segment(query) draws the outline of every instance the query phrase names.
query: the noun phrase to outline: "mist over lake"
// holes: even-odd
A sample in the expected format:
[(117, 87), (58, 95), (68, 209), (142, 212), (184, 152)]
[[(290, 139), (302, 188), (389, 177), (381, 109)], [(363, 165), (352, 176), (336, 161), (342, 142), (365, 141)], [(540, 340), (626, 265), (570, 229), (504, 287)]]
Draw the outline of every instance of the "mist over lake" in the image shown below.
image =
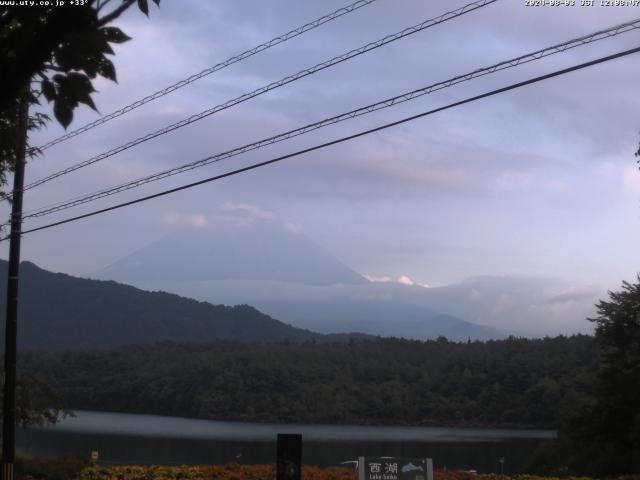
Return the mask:
[(244, 463), (272, 463), (275, 459), (275, 441), (277, 433), (303, 433), (303, 463), (321, 466), (334, 466), (362, 455), (374, 456), (433, 457), (436, 468), (462, 468), (488, 472), (497, 471), (499, 457), (506, 457), (505, 470), (511, 472), (517, 472), (523, 469), (536, 447), (546, 440), (556, 438), (553, 430), (481, 429), (455, 428), (352, 426), (347, 425), (269, 424), (206, 421), (187, 418), (86, 411), (76, 411), (76, 417), (66, 418), (54, 427), (36, 428), (20, 432), (18, 447), (26, 453), (48, 456), (67, 454), (89, 455), (92, 450), (100, 451), (100, 462), (106, 464), (190, 464), (239, 462)]

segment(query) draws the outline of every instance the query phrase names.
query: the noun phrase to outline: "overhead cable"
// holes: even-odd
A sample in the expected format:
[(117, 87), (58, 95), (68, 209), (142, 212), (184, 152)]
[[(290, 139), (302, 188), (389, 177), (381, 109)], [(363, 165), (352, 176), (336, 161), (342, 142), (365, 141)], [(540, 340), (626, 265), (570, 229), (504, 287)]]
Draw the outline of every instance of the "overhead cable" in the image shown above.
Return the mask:
[[(494, 90), (415, 115), (354, 134), (278, 157), (194, 182), (133, 200), (108, 207), (34, 228), (23, 231), (22, 234), (27, 234), (76, 221), (157, 198), (242, 173), (279, 162), (283, 160), (338, 144), (380, 131), (449, 109), (476, 101), (525, 86), (592, 66), (640, 52), (640, 46), (621, 52), (550, 73)], [(8, 239), (10, 237), (3, 237), (0, 241)]]
[(38, 148), (42, 151), (52, 146), (67, 140), (132, 111), (139, 107), (166, 95), (200, 79), (275, 46), (305, 33), (342, 16), (372, 3), (378, 0), (359, 0), (355, 2), (299, 27), (243, 52), (178, 82), (132, 103), (100, 118), (50, 141)]
[(23, 190), (28, 190), (54, 179), (117, 154), (142, 143), (168, 133), (243, 102), (333, 66), (413, 34), (476, 10), (498, 1), (499, 0), (477, 0), (457, 9), (443, 14), (393, 34), (388, 35), (378, 40), (300, 71), (221, 104), (138, 138), (81, 162), (54, 173), (25, 186)]
[(39, 217), (60, 211), (109, 196), (178, 174), (188, 171), (276, 143), (337, 123), (412, 100), (417, 98), (460, 83), (530, 62), (577, 47), (584, 45), (640, 28), (640, 18), (622, 24), (514, 58), (433, 84), (331, 117), (230, 150), (176, 167), (115, 186), (29, 211), (24, 214), (24, 219)]

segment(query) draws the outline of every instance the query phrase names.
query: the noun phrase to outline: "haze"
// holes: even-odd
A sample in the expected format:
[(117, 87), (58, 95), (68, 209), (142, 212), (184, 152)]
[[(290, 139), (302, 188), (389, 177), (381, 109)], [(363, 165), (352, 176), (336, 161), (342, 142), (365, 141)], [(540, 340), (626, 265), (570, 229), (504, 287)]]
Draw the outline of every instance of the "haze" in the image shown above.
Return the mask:
[[(477, 277), (499, 279), (500, 286), (485, 311), (538, 312), (532, 317), (523, 316), (516, 331), (537, 334), (589, 330), (584, 319), (594, 302), (625, 280), (634, 281), (638, 268), (640, 174), (633, 153), (637, 150), (640, 100), (637, 93), (640, 58), (638, 54), (448, 111), (275, 165), (118, 211), (24, 236), (22, 257), (46, 269), (87, 276), (172, 233), (207, 230), (215, 238), (217, 226), (264, 222), (304, 235), (354, 271), (376, 283), (429, 288), (460, 284)], [(639, 17), (638, 7), (526, 8), (521, 1), (507, 0), (427, 30), (267, 94), (33, 190), (24, 198), (26, 211), (213, 154), (388, 97)], [(97, 103), (102, 115), (342, 6), (345, 1), (301, 2), (293, 0), (218, 2), (185, 0), (164, 3), (147, 19), (133, 11), (117, 24), (134, 39), (118, 49), (115, 59), (119, 84), (99, 81)], [(373, 40), (458, 7), (466, 2), (381, 1), (197, 82), (102, 127), (54, 147), (27, 166), (27, 183), (139, 136)], [(411, 102), (221, 163), (167, 179), (103, 201), (27, 223), (28, 228), (154, 192), (356, 132), (531, 77), (637, 46), (640, 32), (632, 32), (441, 91)], [(38, 145), (64, 132), (54, 123), (31, 139)], [(98, 117), (86, 108), (77, 113), (72, 129)], [(507, 318), (495, 316), (483, 323), (502, 328)]]

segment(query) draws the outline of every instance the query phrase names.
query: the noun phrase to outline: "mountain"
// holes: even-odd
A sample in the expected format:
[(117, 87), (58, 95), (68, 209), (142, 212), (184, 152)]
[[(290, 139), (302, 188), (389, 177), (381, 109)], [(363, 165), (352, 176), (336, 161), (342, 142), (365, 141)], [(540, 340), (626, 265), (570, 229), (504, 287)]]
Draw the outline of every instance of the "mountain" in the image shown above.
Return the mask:
[(428, 288), (417, 285), (405, 285), (394, 282), (381, 282), (364, 285), (341, 285), (313, 288), (303, 286), (263, 285), (250, 284), (243, 289), (228, 286), (228, 282), (215, 282), (166, 285), (168, 289), (198, 298), (237, 303), (246, 300), (251, 293), (251, 304), (260, 310), (295, 326), (321, 332), (335, 332), (358, 331), (384, 336), (394, 335), (410, 338), (433, 338), (439, 335), (458, 340), (500, 338), (510, 335), (533, 337), (562, 334), (589, 333), (593, 332), (593, 324), (585, 319), (594, 317), (597, 300), (605, 296), (606, 290), (591, 286), (579, 286), (560, 279), (508, 276), (483, 276), (444, 286)]
[(304, 234), (289, 230), (274, 223), (264, 221), (241, 226), (222, 223), (212, 228), (192, 228), (173, 233), (117, 261), (97, 274), (98, 278), (135, 280), (160, 279), (164, 281), (204, 281), (225, 279), (252, 280), (270, 280), (307, 285), (322, 286), (334, 284), (366, 284), (367, 280), (342, 263), (329, 253), (308, 239)]
[(446, 311), (451, 314), (479, 324), (489, 324), (501, 330), (521, 336), (568, 335), (579, 333), (592, 334), (594, 325), (585, 319), (595, 315), (595, 304), (606, 295), (606, 289), (597, 286), (579, 285), (569, 281), (557, 278), (505, 276), (480, 276), (467, 279), (461, 282), (437, 288), (426, 289), (422, 293), (420, 302), (433, 308)]
[[(430, 289), (417, 286), (408, 286), (395, 283), (370, 283), (363, 285), (345, 285), (313, 286), (271, 281), (252, 281), (230, 280), (179, 282), (168, 282), (160, 280), (132, 281), (132, 283), (144, 289), (169, 291), (185, 296), (215, 303), (236, 304), (250, 303), (261, 311), (297, 327), (324, 333), (364, 332), (371, 335), (400, 337), (416, 339), (430, 339), (444, 336), (451, 340), (465, 340), (469, 338), (478, 340), (497, 339), (507, 337), (500, 330), (477, 323), (468, 322), (457, 316), (441, 312), (447, 310), (430, 308), (428, 297)], [(465, 303), (467, 298), (461, 297)]]
[(93, 275), (98, 278), (115, 280), (149, 290), (162, 290), (213, 303), (234, 304), (249, 304), (270, 315), (297, 327), (325, 333), (362, 332), (373, 335), (425, 339), (443, 336), (455, 340), (503, 338), (503, 334), (494, 328), (471, 323), (443, 308), (432, 308), (422, 297), (428, 289), (397, 284), (372, 283), (345, 265), (305, 236), (272, 220), (255, 220), (247, 224), (218, 224), (214, 226), (181, 229), (125, 257)]
[(302, 233), (290, 231), (275, 221), (256, 220), (244, 225), (217, 225), (213, 227), (186, 228), (137, 251), (96, 274), (97, 278), (110, 279), (130, 284), (149, 290), (162, 290), (213, 303), (234, 304), (249, 304), (271, 316), (294, 326), (322, 333), (358, 331), (373, 335), (425, 339), (443, 336), (454, 340), (503, 338), (507, 335), (536, 336), (592, 332), (592, 325), (584, 319), (595, 315), (594, 305), (607, 291), (593, 286), (578, 286), (571, 282), (551, 278), (507, 276), (480, 276), (445, 286), (430, 288), (393, 282), (370, 282), (336, 259), (327, 251), (317, 246)]
[[(149, 292), (115, 282), (84, 279), (44, 270), (29, 262), (23, 262), (21, 266), (18, 341), (21, 348), (51, 350), (74, 348), (108, 347), (129, 344), (144, 344), (166, 341), (200, 343), (221, 340), (264, 343), (288, 340), (292, 342), (318, 341), (348, 341), (350, 335), (323, 335), (297, 328), (274, 319), (247, 305), (233, 306), (215, 305), (161, 292)], [(5, 309), (6, 293), (7, 261), (0, 261), (0, 308)]]

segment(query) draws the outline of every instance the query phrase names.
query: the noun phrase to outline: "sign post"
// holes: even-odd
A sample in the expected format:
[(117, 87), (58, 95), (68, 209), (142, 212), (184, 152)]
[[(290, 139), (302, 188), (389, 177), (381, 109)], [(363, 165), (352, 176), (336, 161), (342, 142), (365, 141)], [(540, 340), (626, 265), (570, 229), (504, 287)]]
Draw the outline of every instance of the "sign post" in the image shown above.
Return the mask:
[(301, 480), (301, 464), (302, 442), (302, 434), (277, 434), (277, 462), (276, 466), (277, 480)]
[(364, 457), (362, 456), (358, 458), (358, 480), (433, 480), (433, 462), (431, 458), (416, 459), (412, 458), (378, 457)]

